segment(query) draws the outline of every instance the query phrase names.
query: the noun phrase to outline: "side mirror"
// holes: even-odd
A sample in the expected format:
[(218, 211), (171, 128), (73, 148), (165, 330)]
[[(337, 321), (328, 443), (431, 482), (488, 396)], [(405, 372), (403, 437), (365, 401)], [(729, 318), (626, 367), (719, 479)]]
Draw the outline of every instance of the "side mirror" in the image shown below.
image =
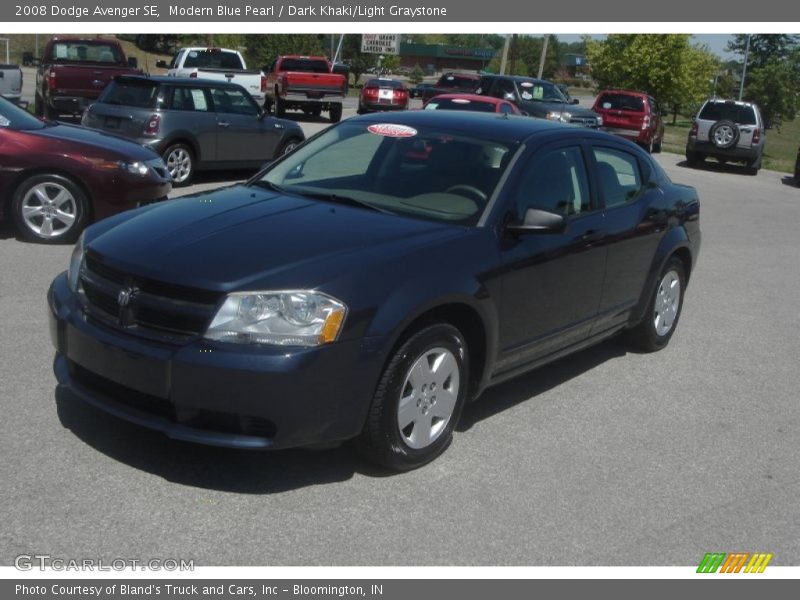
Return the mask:
[(137, 57), (133, 56), (129, 56), (127, 59), (127, 66), (131, 68), (138, 68), (138, 61)]
[(156, 63), (156, 67), (159, 68), (164, 69), (168, 69), (168, 65), (166, 61), (164, 60), (158, 60)]
[(516, 236), (537, 233), (549, 233), (554, 234), (563, 233), (566, 229), (567, 224), (563, 215), (539, 209), (530, 208), (526, 211), (523, 223), (511, 223), (505, 228)]
[(577, 98), (571, 98), (570, 103), (570, 104), (575, 105), (579, 104), (579, 99)]

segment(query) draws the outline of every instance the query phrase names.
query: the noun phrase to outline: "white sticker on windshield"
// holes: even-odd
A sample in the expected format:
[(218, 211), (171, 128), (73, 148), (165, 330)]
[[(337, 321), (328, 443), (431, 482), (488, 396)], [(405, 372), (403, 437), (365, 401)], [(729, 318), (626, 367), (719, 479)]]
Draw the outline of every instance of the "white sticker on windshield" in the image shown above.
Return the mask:
[(203, 89), (192, 89), (191, 91), (192, 99), (194, 103), (194, 110), (199, 111), (207, 111), (208, 108), (205, 95)]
[(416, 136), (418, 132), (413, 128), (408, 126), (397, 124), (382, 123), (380, 124), (370, 125), (367, 130), (374, 134), (387, 137), (400, 138), (406, 138)]
[(521, 93), (521, 97), (525, 100), (530, 100), (534, 97), (533, 96), (530, 92), (526, 91), (525, 91)]
[(4, 116), (0, 115), (0, 127), (7, 127), (10, 125), (10, 121)]
[(612, 107), (612, 103), (610, 102), (604, 102), (601, 106), (605, 109), (611, 109)]
[(455, 98), (451, 101), (456, 104), (469, 104), (471, 101), (469, 99), (459, 98)]
[(194, 58), (196, 58), (198, 55), (199, 54), (195, 51), (191, 51), (189, 54), (189, 57)]
[(531, 82), (526, 82), (528, 81), (520, 83), (520, 86), (524, 88), (532, 88), (534, 84)]

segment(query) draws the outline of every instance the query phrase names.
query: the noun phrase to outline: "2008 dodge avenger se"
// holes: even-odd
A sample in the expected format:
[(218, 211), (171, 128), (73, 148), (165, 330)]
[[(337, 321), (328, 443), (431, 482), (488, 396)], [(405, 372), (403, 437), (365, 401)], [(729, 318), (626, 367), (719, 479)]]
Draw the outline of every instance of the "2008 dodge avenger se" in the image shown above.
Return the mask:
[(57, 350), (54, 368), (59, 382), (94, 406), (177, 439), (240, 448), (284, 448), (353, 439), (374, 460), (391, 469), (408, 470), (432, 460), (447, 447), (464, 405), (491, 385), (626, 330), (630, 340), (645, 351), (664, 348), (676, 329), (686, 287), (700, 248), (699, 205), (695, 189), (672, 183), (656, 161), (631, 143), (600, 132), (521, 117), (446, 111), (416, 111), (354, 118), (322, 132), (242, 185), (129, 211), (91, 226), (73, 250), (69, 271), (55, 278), (49, 291), (52, 338)]

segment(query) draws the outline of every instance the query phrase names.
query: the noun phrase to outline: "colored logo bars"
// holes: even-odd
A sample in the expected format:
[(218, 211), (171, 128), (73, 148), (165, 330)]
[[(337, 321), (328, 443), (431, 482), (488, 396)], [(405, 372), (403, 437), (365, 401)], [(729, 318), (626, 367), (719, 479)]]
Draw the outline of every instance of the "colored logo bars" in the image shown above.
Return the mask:
[(773, 556), (773, 553), (744, 553), (706, 553), (699, 565), (696, 572), (701, 573), (737, 573), (741, 572), (748, 573), (763, 573)]

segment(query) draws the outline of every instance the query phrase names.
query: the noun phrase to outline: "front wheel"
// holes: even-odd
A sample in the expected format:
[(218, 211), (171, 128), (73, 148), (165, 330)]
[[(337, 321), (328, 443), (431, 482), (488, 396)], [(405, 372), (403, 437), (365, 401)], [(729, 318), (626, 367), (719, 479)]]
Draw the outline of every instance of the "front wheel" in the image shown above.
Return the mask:
[(90, 209), (88, 197), (73, 181), (60, 175), (50, 174), (42, 174), (28, 178), (19, 185), (14, 193), (11, 204), (13, 217), (19, 231), (25, 239), (43, 243), (55, 243), (74, 242), (88, 221)]
[(440, 455), (450, 445), (453, 431), (462, 411), (468, 391), (468, 353), (465, 341), (459, 330), (449, 324), (436, 324), (421, 330), (412, 336), (394, 353), (385, 369), (373, 398), (364, 429), (357, 443), (360, 450), (369, 459), (393, 471), (406, 471), (422, 466)]
[(272, 160), (276, 160), (281, 157), (293, 151), (301, 142), (301, 140), (294, 138), (284, 141), (275, 153)]
[(672, 257), (662, 270), (657, 287), (651, 297), (645, 317), (639, 325), (628, 331), (628, 339), (633, 345), (641, 350), (649, 352), (660, 350), (668, 344), (677, 326), (682, 307), (686, 279), (683, 263), (676, 257)]

